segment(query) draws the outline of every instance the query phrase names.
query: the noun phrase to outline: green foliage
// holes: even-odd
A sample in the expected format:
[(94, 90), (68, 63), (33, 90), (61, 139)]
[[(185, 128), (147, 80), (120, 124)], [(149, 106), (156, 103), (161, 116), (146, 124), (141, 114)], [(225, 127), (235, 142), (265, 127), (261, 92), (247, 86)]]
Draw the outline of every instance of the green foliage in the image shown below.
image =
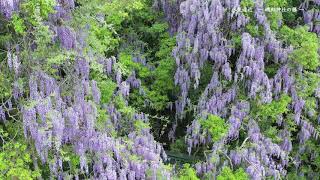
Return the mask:
[[(110, 3), (106, 3), (102, 8), (102, 12), (109, 15), (107, 16), (106, 21), (109, 24), (113, 24), (114, 26), (119, 27), (124, 20), (129, 16), (124, 7), (128, 7), (123, 3), (126, 1), (118, 0), (113, 1), (115, 2)], [(131, 3), (130, 1), (129, 4)]]
[(108, 14), (106, 21), (108, 23), (115, 25), (116, 27), (121, 25), (122, 22), (129, 18), (129, 13), (134, 11), (138, 11), (144, 8), (145, 4), (143, 1), (143, 0), (132, 1), (122, 0), (115, 0), (110, 3), (106, 3), (102, 8), (102, 11), (106, 14)]
[(123, 66), (122, 72), (124, 72), (124, 74), (128, 76), (133, 70), (137, 72), (139, 76), (140, 77), (145, 78), (150, 75), (148, 68), (139, 63), (133, 61), (132, 59), (132, 55), (127, 52), (121, 52), (119, 55), (119, 63), (122, 68)]
[[(279, 21), (282, 21), (283, 18), (282, 13), (280, 10), (278, 11), (267, 12), (266, 14), (270, 23), (271, 29), (275, 30), (279, 29)], [(265, 0), (265, 6), (268, 8), (286, 8), (287, 6), (287, 1), (285, 0)]]
[(92, 49), (93, 50), (101, 54), (103, 54), (106, 52), (112, 52), (119, 44), (119, 39), (115, 36), (115, 32), (112, 26), (111, 26), (107, 24), (99, 25), (99, 24), (95, 22), (91, 22), (90, 30), (89, 34), (89, 38), (87, 38), (87, 42)]
[(228, 126), (223, 119), (218, 116), (217, 116), (210, 114), (209, 114), (207, 118), (208, 119), (202, 119), (201, 118), (200, 123), (203, 129), (205, 129), (210, 133), (211, 137), (214, 142), (219, 140), (226, 134), (228, 130)]
[(242, 42), (241, 35), (239, 34), (237, 34), (233, 32), (231, 32), (231, 38), (234, 43), (234, 48), (238, 49), (242, 48), (241, 44), (242, 44), (241, 40)]
[[(10, 26), (9, 22), (3, 21), (2, 22), (0, 17), (0, 22), (1, 26), (0, 27), (0, 31), (3, 33), (0, 33), (0, 49), (4, 50), (5, 46), (6, 48), (6, 43), (11, 42), (13, 38), (13, 34), (9, 32)], [(0, 63), (4, 58), (5, 60), (6, 54), (7, 56), (6, 51), (0, 51)]]
[(289, 172), (287, 176), (287, 179), (294, 180), (307, 180), (307, 178), (297, 174), (294, 172)]
[(125, 101), (122, 95), (120, 95), (116, 96), (113, 100), (113, 103), (114, 101), (116, 108), (117, 106), (118, 111), (122, 113), (123, 116), (124, 114), (123, 118), (128, 118), (126, 119), (131, 120), (134, 115), (135, 111), (135, 109), (129, 106), (127, 106)]
[(314, 117), (315, 117), (319, 114), (316, 113), (318, 112), (316, 102), (316, 98), (314, 94), (316, 89), (319, 87), (320, 87), (320, 78), (319, 74), (311, 72), (306, 71), (305, 70), (303, 74), (296, 75), (296, 87), (299, 97), (303, 98), (305, 102), (305, 109), (308, 113), (311, 119)]
[(98, 111), (98, 116), (95, 124), (95, 128), (100, 131), (104, 131), (106, 127), (106, 123), (108, 119), (107, 111), (104, 109), (99, 108)]
[[(172, 51), (176, 44), (176, 39), (173, 35), (173, 37), (171, 37), (166, 33), (165, 33), (160, 40), (159, 49), (156, 53), (155, 56), (161, 60), (168, 59), (172, 59), (173, 61), (172, 52)], [(167, 27), (167, 24), (163, 25), (166, 27)]]
[(40, 176), (40, 172), (37, 170), (33, 170), (30, 168), (32, 161), (30, 153), (25, 142), (13, 142), (13, 141), (5, 144), (2, 148), (3, 149), (0, 153), (0, 179), (17, 179), (31, 180), (36, 178)]
[[(191, 102), (196, 103), (197, 103), (197, 101), (201, 95), (203, 91), (207, 86), (207, 85), (211, 80), (211, 78), (213, 74), (213, 68), (212, 64), (208, 63), (205, 63), (203, 68), (201, 70), (201, 75), (199, 83), (199, 87), (196, 89), (191, 89), (190, 92), (190, 96)], [(241, 42), (241, 39), (240, 40)]]
[(11, 94), (11, 84), (12, 78), (8, 76), (8, 73), (2, 72), (0, 72), (0, 100), (3, 100), (9, 98)]
[(72, 146), (70, 146), (66, 145), (62, 147), (60, 151), (61, 157), (63, 161), (64, 162), (68, 162), (69, 170), (69, 172), (74, 174), (78, 172), (80, 164), (80, 157), (76, 154), (74, 152)]
[(264, 0), (266, 6), (269, 7), (276, 7), (274, 8), (282, 7), (286, 7), (287, 5), (287, 0)]
[(254, 5), (254, 1), (250, 0), (242, 0), (240, 3), (241, 10), (245, 16), (249, 17), (253, 17), (253, 11)]
[(251, 36), (256, 37), (261, 37), (265, 34), (263, 34), (263, 30), (261, 26), (259, 26), (255, 25), (251, 23), (246, 26), (246, 30), (250, 33)]
[(266, 66), (264, 72), (265, 70), (265, 72), (268, 76), (269, 78), (273, 78), (276, 74), (279, 68), (279, 65), (277, 64), (273, 64)]
[(159, 51), (156, 52), (156, 57), (159, 59), (157, 67), (152, 73), (154, 80), (151, 86), (150, 90), (147, 94), (152, 103), (152, 107), (157, 110), (159, 111), (165, 109), (170, 101), (169, 95), (170, 96), (175, 91), (175, 87), (173, 78), (175, 69), (175, 62), (171, 55), (172, 50), (175, 45), (175, 39), (173, 36), (172, 38), (166, 37), (167, 38), (163, 38), (160, 42), (160, 47)]
[[(159, 180), (165, 180), (169, 177), (165, 177), (167, 176), (161, 172), (161, 169), (158, 169), (156, 175), (156, 179)], [(171, 164), (166, 164), (168, 165), (164, 165), (162, 168), (166, 170), (168, 172), (172, 172), (173, 167), (172, 166)], [(153, 177), (153, 176), (152, 175), (148, 178), (147, 179), (151, 178), (150, 179)], [(152, 170), (151, 171), (152, 173)]]
[[(153, 22), (155, 18), (155, 14), (149, 9), (146, 8), (142, 11), (134, 11), (132, 21), (125, 21), (130, 24), (131, 28), (126, 29), (126, 33), (130, 36), (136, 37), (135, 42), (127, 48), (123, 50), (119, 53), (119, 61), (118, 65), (124, 75), (128, 76), (134, 70), (139, 78), (142, 80), (142, 87), (145, 93), (144, 97), (137, 91), (133, 90), (130, 96), (130, 102), (136, 107), (140, 109), (144, 108), (148, 110), (154, 110), (158, 112), (163, 111), (168, 107), (168, 103), (172, 102), (172, 95), (175, 88), (173, 78), (175, 67), (175, 62), (171, 55), (175, 44), (175, 37), (170, 37), (167, 31), (168, 24), (159, 21)], [(132, 56), (136, 56), (147, 59), (149, 65), (153, 65), (156, 69), (152, 71), (145, 66), (139, 63), (133, 62)], [(134, 43), (142, 44), (149, 50), (142, 55), (134, 46)], [(144, 105), (145, 98), (149, 100), (151, 106), (145, 107)]]
[(271, 138), (273, 142), (278, 143), (279, 143), (283, 140), (277, 135), (279, 135), (279, 131), (278, 131), (277, 127), (271, 126), (269, 126), (266, 131), (262, 132), (268, 137)]
[(25, 13), (26, 11), (26, 17), (28, 21), (35, 25), (39, 23), (39, 18), (41, 19), (45, 19), (47, 18), (49, 14), (54, 12), (54, 6), (56, 5), (56, 1), (54, 0), (29, 0), (24, 2), (21, 4), (21, 8)]
[[(288, 172), (287, 179), (300, 180), (300, 179), (304, 180), (311, 179), (315, 179), (312, 177), (319, 177), (320, 175), (320, 157), (318, 153), (315, 153), (320, 151), (320, 148), (317, 141), (315, 140), (308, 140), (304, 145), (304, 147), (308, 149), (307, 150), (306, 152), (292, 151), (291, 156), (293, 157), (298, 156), (300, 157), (302, 166), (301, 165), (298, 171), (297, 171), (295, 166), (293, 165), (292, 164), (289, 168), (288, 166)], [(296, 150), (299, 149), (299, 143), (298, 146), (295, 146)], [(317, 131), (319, 132), (319, 128)]]
[(104, 55), (110, 55), (116, 52), (121, 40), (119, 36), (118, 32), (122, 30), (124, 24), (133, 19), (133, 12), (140, 10), (145, 8), (145, 4), (143, 0), (132, 1), (122, 0), (107, 1), (99, 0), (95, 0), (91, 1), (87, 0), (79, 0), (80, 7), (75, 11), (75, 16), (73, 22), (74, 26), (80, 29), (89, 28), (89, 36), (85, 39), (89, 46), (86, 51), (88, 51)]
[[(301, 19), (299, 17), (299, 13), (297, 12), (291, 11), (293, 12), (284, 12), (283, 15), (284, 24), (291, 26), (296, 26), (296, 25), (301, 23)], [(286, 3), (285, 7), (292, 8), (296, 8), (300, 6), (301, 2), (298, 0), (286, 0), (287, 3)]]
[(24, 24), (24, 20), (21, 18), (16, 14), (15, 13), (12, 17), (12, 18), (11, 22), (14, 29), (17, 34), (25, 35), (23, 34), (25, 34), (26, 26)]
[(240, 4), (241, 6), (241, 8), (253, 8), (254, 6), (254, 2), (250, 0), (242, 0)]
[(39, 68), (38, 64), (39, 65), (43, 65), (43, 69), (47, 70), (50, 75), (56, 73), (51, 67), (52, 64), (60, 64), (64, 62), (68, 55), (59, 51), (57, 51), (59, 47), (53, 45), (52, 40), (53, 32), (50, 30), (49, 25), (44, 24), (43, 21), (47, 18), (49, 14), (54, 12), (55, 0), (31, 0), (22, 2), (19, 14), (14, 15), (11, 23), (16, 33), (24, 37), (30, 37), (28, 38), (19, 38), (24, 40), (21, 45), (21, 48), (19, 54), (20, 58), (26, 66), (32, 69)]
[(291, 98), (287, 95), (282, 95), (279, 100), (273, 100), (271, 103), (267, 104), (260, 105), (257, 107), (257, 111), (256, 113), (257, 117), (263, 118), (265, 119), (270, 117), (273, 120), (275, 120), (277, 116), (282, 114), (288, 112), (288, 106), (291, 101)]
[(100, 90), (101, 94), (101, 103), (108, 103), (111, 99), (117, 86), (112, 80), (108, 79), (107, 80), (103, 80), (98, 82), (98, 86)]
[(308, 115), (311, 121), (312, 118), (318, 117), (316, 116), (320, 114), (319, 113), (317, 110), (317, 103), (316, 98), (312, 97), (309, 97), (305, 99), (305, 111), (308, 112)]
[(152, 33), (161, 33), (166, 32), (169, 27), (170, 26), (166, 23), (161, 23), (157, 22), (153, 24), (150, 29)]
[(242, 168), (237, 169), (236, 171), (233, 171), (228, 167), (227, 166), (223, 168), (221, 172), (217, 177), (217, 180), (249, 180), (249, 177)]
[[(108, 5), (114, 2), (110, 2), (98, 0), (88, 1), (90, 0), (80, 0), (78, 3), (81, 5), (75, 11), (73, 21), (73, 26), (79, 29), (88, 29), (88, 35), (85, 40), (88, 45), (86, 47), (86, 51), (89, 52), (89, 51), (103, 55), (106, 53), (110, 53), (114, 51), (118, 47), (119, 43), (119, 36), (118, 38), (114, 25), (106, 23), (106, 19), (103, 17), (110, 17), (108, 12), (112, 13), (113, 9), (107, 9)], [(118, 15), (121, 16), (120, 10)]]
[(177, 139), (175, 142), (170, 144), (170, 151), (174, 153), (181, 153), (185, 152), (186, 148), (187, 149), (184, 139), (180, 138), (182, 139)]
[(64, 51), (66, 52), (61, 52), (55, 56), (51, 56), (47, 58), (47, 63), (48, 67), (51, 67), (53, 65), (62, 65), (67, 61), (73, 61), (75, 57), (75, 56), (74, 52), (70, 51)]
[(184, 164), (183, 168), (179, 171), (179, 174), (177, 180), (199, 180), (199, 179), (196, 174), (196, 172), (191, 166), (190, 168), (190, 164)]
[(294, 47), (295, 48), (293, 52), (290, 57), (291, 57), (291, 59), (297, 62), (302, 65), (305, 69), (310, 70), (315, 70), (319, 65), (320, 64), (319, 59), (318, 48), (319, 50), (319, 41), (316, 34), (311, 32), (308, 32), (308, 27), (299, 27), (295, 29), (292, 29), (286, 26), (283, 26), (280, 31), (280, 35), (284, 41), (288, 43)]
[[(48, 56), (49, 55), (51, 55), (51, 53), (48, 54), (48, 45), (51, 44), (52, 40), (53, 33), (49, 28), (49, 26), (41, 24), (36, 25), (38, 26), (34, 26), (34, 31), (33, 33), (35, 37), (35, 42), (37, 46), (36, 53), (33, 53), (37, 56), (32, 58), (42, 58), (42, 59)], [(54, 51), (55, 54), (56, 56), (56, 51)]]
[(143, 129), (149, 129), (150, 128), (149, 124), (144, 122), (141, 120), (137, 120), (134, 122), (134, 126), (137, 132), (141, 132)]
[(311, 72), (305, 71), (304, 73), (299, 76), (296, 77), (297, 81), (297, 84), (298, 94), (300, 97), (304, 97), (304, 98), (312, 96), (314, 93), (316, 88), (319, 87), (320, 83), (320, 78), (319, 74)]
[[(320, 155), (318, 153), (313, 155), (313, 156), (309, 154), (305, 153), (302, 157), (303, 157), (302, 161), (309, 162), (305, 164), (309, 164), (310, 162), (311, 167), (308, 167), (308, 169), (305, 173), (307, 174), (309, 172), (317, 172), (318, 176), (320, 175)], [(318, 141), (310, 140), (306, 143), (309, 150), (311, 152), (320, 152), (320, 148), (317, 142)], [(318, 134), (319, 133), (319, 129), (317, 129)], [(312, 170), (311, 168), (312, 166)]]

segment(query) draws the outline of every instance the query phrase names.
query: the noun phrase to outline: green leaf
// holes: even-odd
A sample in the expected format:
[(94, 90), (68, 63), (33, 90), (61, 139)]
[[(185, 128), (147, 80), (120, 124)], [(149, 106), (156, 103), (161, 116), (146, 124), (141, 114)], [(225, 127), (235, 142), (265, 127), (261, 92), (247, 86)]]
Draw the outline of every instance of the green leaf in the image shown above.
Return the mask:
[(220, 174), (217, 176), (217, 180), (249, 180), (249, 177), (248, 176), (242, 168), (237, 169), (235, 172), (230, 169), (229, 167), (225, 166), (222, 170)]
[(24, 21), (23, 19), (18, 16), (20, 15), (14, 14), (13, 14), (11, 23), (12, 23), (14, 29), (17, 34), (23, 35), (25, 34), (26, 26), (24, 25)]
[(226, 134), (228, 130), (228, 126), (223, 119), (218, 116), (210, 114), (209, 114), (207, 119), (201, 119), (200, 122), (201, 126), (205, 129), (210, 133), (211, 137), (214, 142), (219, 140)]
[(178, 180), (201, 180), (197, 177), (196, 172), (191, 166), (190, 168), (190, 164), (184, 164), (183, 168), (181, 169), (179, 173)]

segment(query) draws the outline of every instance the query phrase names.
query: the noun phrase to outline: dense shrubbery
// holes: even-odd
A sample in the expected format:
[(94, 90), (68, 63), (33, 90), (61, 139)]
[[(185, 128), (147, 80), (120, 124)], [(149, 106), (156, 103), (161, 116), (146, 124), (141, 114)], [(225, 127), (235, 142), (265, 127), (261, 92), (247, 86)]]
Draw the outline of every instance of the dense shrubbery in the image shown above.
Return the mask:
[[(301, 2), (296, 0), (243, 0), (239, 1), (219, 0), (109, 0), (0, 0), (0, 179), (178, 179), (182, 180), (211, 179), (315, 179), (319, 177), (320, 159), (319, 153), (320, 93), (320, 12), (318, 0)], [(279, 7), (298, 8), (297, 12), (267, 12), (262, 9)]]

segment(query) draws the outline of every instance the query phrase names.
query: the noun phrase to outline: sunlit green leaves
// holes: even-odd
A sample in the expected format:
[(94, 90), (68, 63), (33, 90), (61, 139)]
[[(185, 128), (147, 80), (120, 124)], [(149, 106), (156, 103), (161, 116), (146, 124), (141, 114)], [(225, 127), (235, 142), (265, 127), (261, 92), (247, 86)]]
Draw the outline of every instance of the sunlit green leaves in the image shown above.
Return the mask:
[(232, 171), (229, 167), (225, 166), (222, 170), (220, 174), (217, 176), (217, 180), (249, 180), (249, 177), (242, 168), (237, 169), (236, 171)]
[(2, 147), (3, 149), (4, 150), (0, 152), (0, 179), (13, 179), (15, 178), (29, 180), (35, 179), (35, 178), (40, 176), (40, 172), (38, 170), (34, 170), (30, 169), (30, 165), (32, 162), (30, 152), (27, 148), (27, 144), (20, 142), (13, 142), (15, 141), (7, 143)]
[(54, 7), (56, 3), (56, 1), (54, 0), (29, 0), (27, 1), (22, 3), (21, 5), (21, 9), (25, 11), (27, 13), (27, 17), (28, 21), (35, 25), (39, 23), (39, 18), (41, 19), (45, 19), (47, 18), (49, 14), (54, 12)]
[(261, 118), (263, 118), (265, 119), (269, 117), (274, 120), (276, 119), (278, 115), (280, 115), (289, 111), (288, 106), (290, 102), (291, 104), (291, 98), (287, 95), (282, 95), (279, 100), (275, 100), (268, 104), (258, 105), (256, 115)]
[(320, 83), (320, 75), (316, 73), (305, 71), (305, 72), (296, 78), (297, 82), (297, 87), (299, 95), (299, 96), (304, 97), (312, 96), (315, 91), (315, 89), (319, 87)]
[(318, 48), (319, 50), (319, 39), (318, 39), (316, 34), (311, 32), (308, 32), (308, 27), (299, 27), (295, 29), (292, 29), (286, 26), (283, 26), (280, 32), (281, 36), (284, 40), (284, 41), (288, 43), (294, 47), (294, 51), (293, 52), (290, 56), (292, 60), (300, 64), (306, 69), (311, 70), (315, 70), (319, 65), (320, 64), (319, 59)]
[(109, 102), (111, 99), (117, 86), (117, 84), (112, 81), (113, 80), (107, 79), (105, 80), (98, 81), (98, 86), (100, 90), (101, 94), (101, 103), (109, 103)]
[(209, 114), (207, 119), (202, 119), (201, 118), (200, 123), (203, 129), (206, 129), (210, 134), (213, 141), (214, 142), (215, 142), (219, 140), (226, 134), (228, 130), (228, 126), (224, 120), (218, 116), (217, 116), (210, 114)]
[(147, 68), (147, 67), (137, 62), (134, 62), (132, 58), (132, 56), (129, 52), (125, 51), (124, 51), (119, 54), (119, 65), (120, 63), (122, 68), (123, 66), (122, 73), (123, 71), (125, 75), (128, 76), (130, 75), (132, 71), (136, 71), (140, 78), (145, 78), (150, 75), (150, 71)]
[(134, 126), (138, 132), (139, 132), (145, 129), (149, 129), (150, 128), (149, 124), (144, 122), (141, 120), (137, 120), (134, 122)]
[(197, 176), (195, 169), (194, 170), (191, 166), (190, 168), (190, 164), (184, 164), (183, 168), (181, 169), (178, 177), (177, 180), (199, 180), (199, 178)]
[(25, 34), (26, 26), (24, 24), (24, 20), (21, 18), (16, 14), (15, 13), (12, 17), (12, 21), (11, 22), (16, 33), (19, 34), (23, 35)]
[(0, 100), (3, 99), (8, 99), (11, 94), (11, 79), (8, 75), (8, 74), (1, 72), (0, 73)]

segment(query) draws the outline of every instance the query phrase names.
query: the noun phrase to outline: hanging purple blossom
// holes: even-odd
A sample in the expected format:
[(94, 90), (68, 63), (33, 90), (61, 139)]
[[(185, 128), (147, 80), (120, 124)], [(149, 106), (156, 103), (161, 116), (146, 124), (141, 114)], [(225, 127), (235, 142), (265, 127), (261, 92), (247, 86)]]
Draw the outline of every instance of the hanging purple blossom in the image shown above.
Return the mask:
[(76, 46), (76, 42), (75, 33), (69, 28), (65, 26), (61, 26), (57, 28), (57, 35), (61, 44), (62, 47), (68, 50), (74, 49)]
[(0, 13), (5, 17), (9, 19), (12, 15), (14, 11), (18, 10), (20, 1), (18, 0), (1, 0), (0, 3)]
[(5, 121), (6, 119), (5, 113), (3, 109), (2, 104), (0, 107), (0, 121)]
[(92, 93), (94, 101), (98, 104), (100, 103), (101, 94), (99, 89), (97, 85), (97, 82), (93, 80), (91, 83), (92, 85)]

